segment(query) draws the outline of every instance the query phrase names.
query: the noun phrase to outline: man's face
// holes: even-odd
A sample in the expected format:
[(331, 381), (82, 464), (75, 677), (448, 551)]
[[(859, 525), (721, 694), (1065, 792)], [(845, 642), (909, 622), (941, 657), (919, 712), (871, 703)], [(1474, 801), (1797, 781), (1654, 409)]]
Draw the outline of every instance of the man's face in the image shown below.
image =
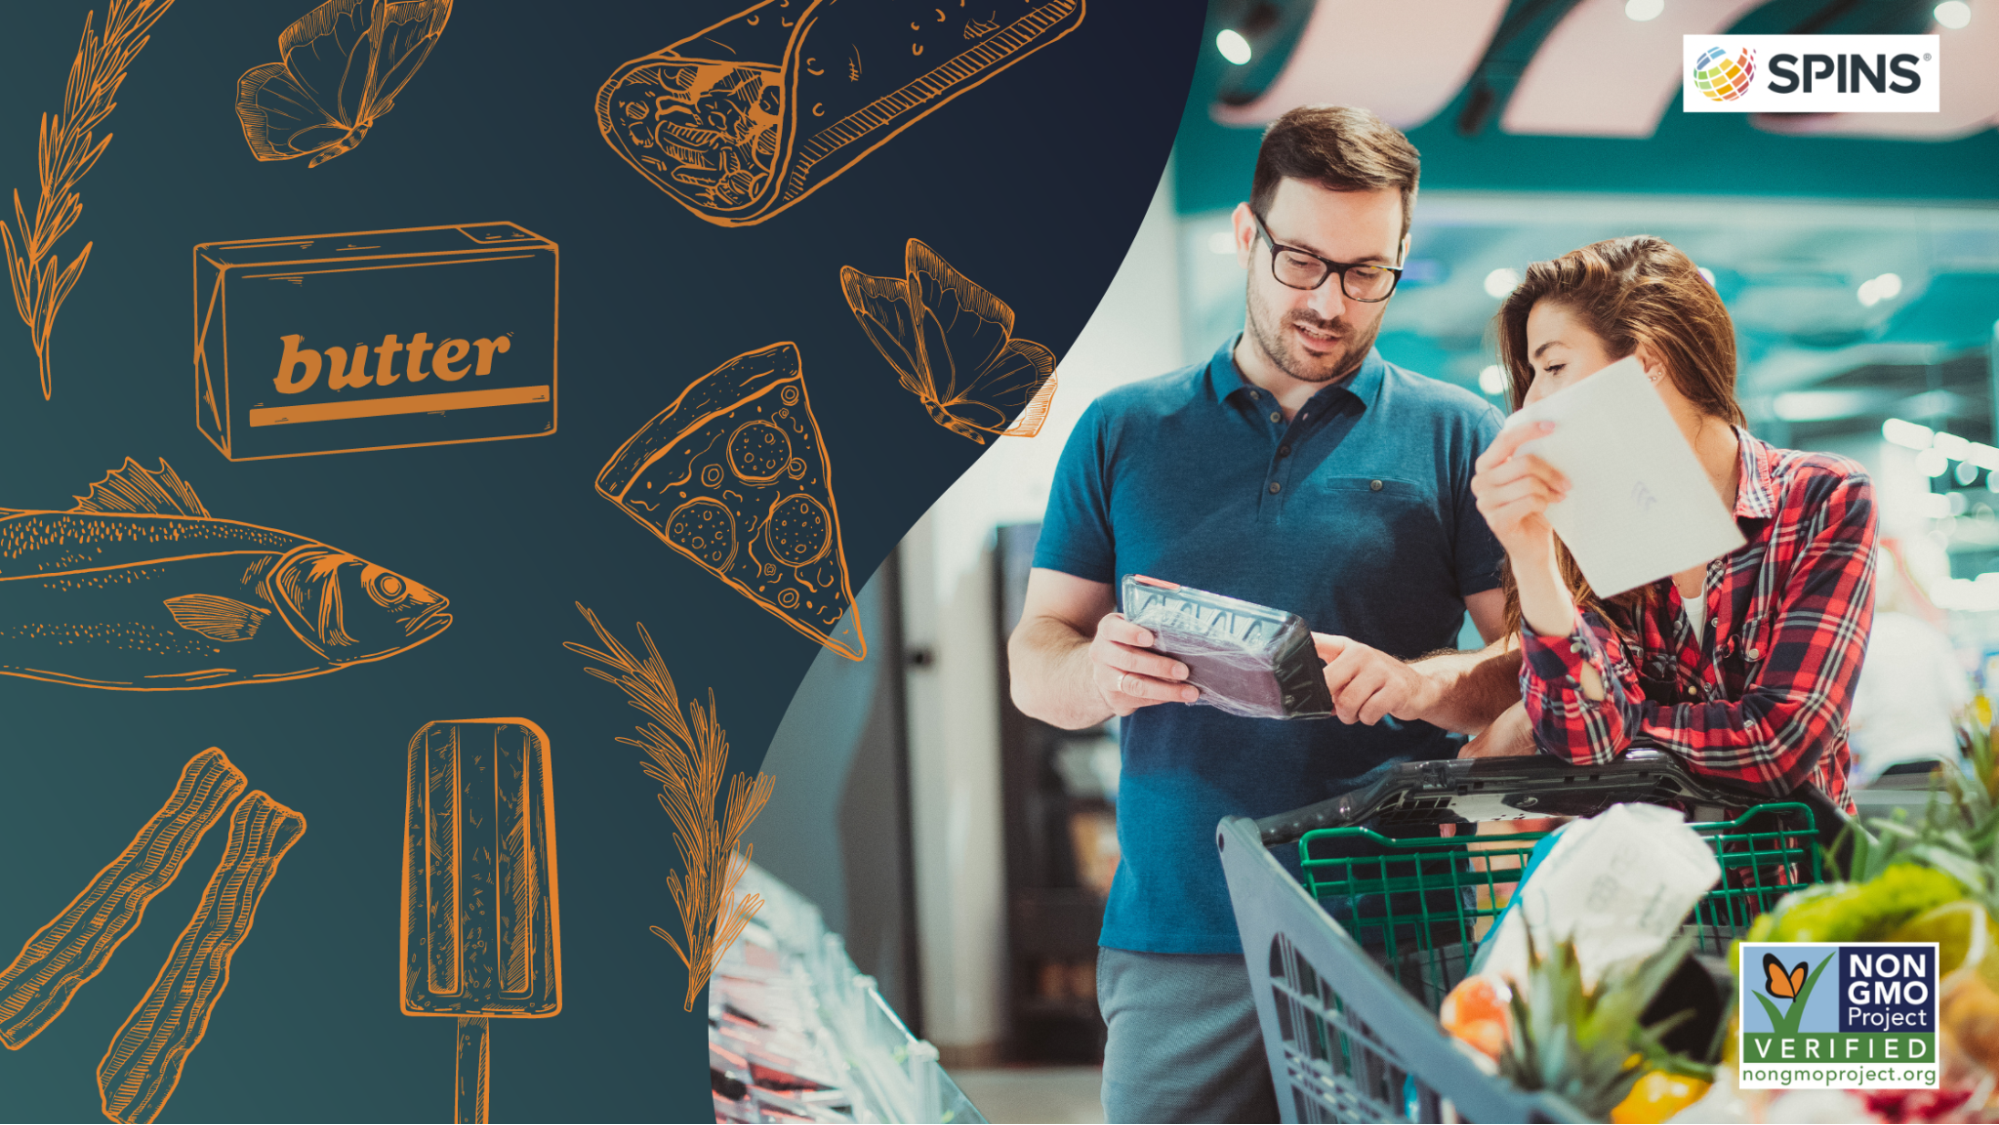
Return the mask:
[[(1323, 383), (1347, 376), (1359, 366), (1374, 342), (1388, 302), (1363, 303), (1344, 296), (1338, 275), (1331, 275), (1315, 290), (1299, 290), (1282, 284), (1272, 275), (1270, 244), (1258, 235), (1247, 203), (1237, 206), (1233, 223), (1239, 261), (1248, 271), (1248, 331), (1252, 344), (1281, 371), (1300, 382)], [(1399, 191), (1333, 191), (1299, 179), (1282, 179), (1263, 221), (1271, 239), (1285, 246), (1310, 252), (1330, 261), (1351, 264), (1399, 265), (1407, 246), (1401, 235), (1402, 209)]]

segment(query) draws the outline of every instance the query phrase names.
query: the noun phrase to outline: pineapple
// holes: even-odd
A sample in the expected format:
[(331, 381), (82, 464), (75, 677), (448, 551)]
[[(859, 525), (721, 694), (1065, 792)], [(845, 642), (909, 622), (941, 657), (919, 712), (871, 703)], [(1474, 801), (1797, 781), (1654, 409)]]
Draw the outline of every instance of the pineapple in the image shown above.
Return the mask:
[(1857, 883), (1873, 881), (1895, 862), (1916, 862), (1951, 875), (1991, 912), (1999, 914), (1999, 822), (1999, 738), (1999, 728), (1987, 727), (1968, 712), (1959, 725), (1959, 741), (1971, 767), (1970, 777), (1955, 769), (1940, 770), (1921, 818), (1912, 822), (1898, 809), (1893, 819), (1873, 819), (1869, 825), (1875, 835), (1853, 829), (1854, 845), (1845, 879)]
[(1692, 936), (1681, 936), (1631, 971), (1605, 975), (1593, 991), (1586, 988), (1572, 941), (1563, 939), (1542, 954), (1528, 932), (1529, 962), (1525, 980), (1513, 991), (1510, 1003), (1512, 1031), (1499, 1056), (1499, 1072), (1523, 1090), (1542, 1090), (1567, 1102), (1588, 1119), (1604, 1120), (1648, 1071), (1662, 1070), (1701, 1075), (1707, 1068), (1664, 1049), (1659, 1038), (1692, 1013), (1680, 1013), (1648, 1028), (1640, 1024), (1641, 1015), (1692, 948)]

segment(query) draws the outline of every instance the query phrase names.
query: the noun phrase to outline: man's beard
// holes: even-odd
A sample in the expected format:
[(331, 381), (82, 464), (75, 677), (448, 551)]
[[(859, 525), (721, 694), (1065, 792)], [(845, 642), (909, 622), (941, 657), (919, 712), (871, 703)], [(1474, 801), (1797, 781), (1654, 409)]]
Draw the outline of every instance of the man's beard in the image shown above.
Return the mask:
[[(1342, 318), (1324, 320), (1305, 310), (1293, 310), (1281, 317), (1275, 315), (1263, 304), (1255, 284), (1247, 287), (1248, 326), (1255, 343), (1276, 366), (1293, 379), (1307, 383), (1326, 383), (1344, 378), (1358, 368), (1375, 341), (1381, 322), (1379, 316), (1364, 327), (1358, 327)], [(1293, 322), (1318, 331), (1343, 335), (1347, 344), (1342, 350), (1322, 356), (1310, 355), (1298, 347), (1288, 328)]]

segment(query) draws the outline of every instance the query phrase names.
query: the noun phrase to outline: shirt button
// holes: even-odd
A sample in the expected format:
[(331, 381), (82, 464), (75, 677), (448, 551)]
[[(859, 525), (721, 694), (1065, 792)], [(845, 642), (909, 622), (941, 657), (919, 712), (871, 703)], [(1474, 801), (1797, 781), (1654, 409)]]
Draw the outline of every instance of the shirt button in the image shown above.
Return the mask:
[(1275, 494), (1279, 492), (1281, 488), (1281, 484), (1276, 481), (1272, 481), (1268, 486), (1268, 493)]
[(1377, 479), (1371, 481), (1369, 486), (1371, 491), (1380, 492), (1383, 488), (1383, 481)]
[(1273, 423), (1280, 423), (1282, 419), (1281, 412), (1273, 411), (1269, 416), (1270, 421)]
[(1252, 388), (1248, 393), (1248, 396), (1253, 400), (1258, 400), (1260, 397), (1260, 392)]
[(1757, 647), (1752, 646), (1747, 649), (1745, 653), (1748, 660), (1755, 661), (1760, 659), (1760, 653)]
[(1277, 456), (1280, 458), (1288, 457), (1291, 451), (1289, 445), (1283, 445), (1278, 449)]
[(1687, 695), (1692, 696), (1699, 694), (1695, 685), (1688, 685), (1685, 690)]

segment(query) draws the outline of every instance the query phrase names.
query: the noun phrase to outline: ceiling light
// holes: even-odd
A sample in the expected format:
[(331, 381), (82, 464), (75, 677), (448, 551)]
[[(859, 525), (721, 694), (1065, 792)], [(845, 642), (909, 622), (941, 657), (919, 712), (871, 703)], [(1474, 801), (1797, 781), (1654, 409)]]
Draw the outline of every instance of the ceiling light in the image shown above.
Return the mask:
[(1949, 459), (1942, 452), (1929, 448), (1918, 453), (1916, 457), (1916, 468), (1926, 476), (1932, 478), (1940, 476), (1949, 469)]
[(1232, 231), (1218, 231), (1211, 234), (1208, 241), (1210, 251), (1219, 255), (1233, 254), (1236, 249), (1234, 236)]
[(1715, 286), (1715, 275), (1712, 270), (1706, 267), (1697, 267), (1697, 270), (1701, 277), (1709, 284), (1711, 288)]
[(1985, 443), (1971, 442), (1965, 456), (1968, 461), (1988, 470), (1999, 470), (1999, 449)]
[(1238, 32), (1232, 29), (1224, 29), (1216, 36), (1216, 45), (1218, 50), (1229, 63), (1239, 66), (1246, 64), (1251, 60), (1253, 53), (1250, 43)]
[(1787, 421), (1817, 421), (1857, 416), (1871, 412), (1879, 401), (1878, 393), (1870, 391), (1835, 390), (1785, 392), (1775, 396), (1770, 407), (1777, 418)]
[(1953, 476), (1957, 483), (1962, 486), (1970, 486), (1975, 482), (1980, 471), (1979, 466), (1971, 461), (1960, 461), (1956, 467)]
[(1934, 436), (1931, 444), (1933, 448), (1953, 460), (1964, 460), (1970, 457), (1972, 443), (1960, 436), (1939, 430)]
[(1963, 28), (1968, 25), (1971, 15), (1970, 5), (1962, 0), (1946, 0), (1934, 7), (1933, 14), (1937, 22), (1945, 28), (1954, 30)]
[(1504, 298), (1514, 290), (1521, 282), (1521, 274), (1514, 269), (1502, 267), (1489, 272), (1484, 279), (1484, 291), (1490, 296), (1496, 298)]
[(1965, 493), (1954, 491), (1944, 495), (1948, 506), (1950, 517), (1956, 517), (1964, 514), (1969, 506), (1969, 500)]
[(1891, 299), (1900, 293), (1902, 288), (1902, 279), (1894, 273), (1885, 273), (1860, 284), (1856, 293), (1861, 305), (1870, 307), (1884, 300)]
[(1950, 494), (1936, 493), (1925, 493), (1918, 496), (1921, 515), (1934, 519), (1946, 519), (1951, 517)]
[(1627, 0), (1623, 10), (1629, 19), (1639, 22), (1648, 22), (1659, 16), (1664, 10), (1664, 0)]
[(1488, 365), (1481, 370), (1478, 379), (1481, 390), (1487, 395), (1496, 396), (1502, 393), (1506, 388), (1507, 382), (1503, 368), (1497, 365)]
[(1882, 430), (1883, 438), (1891, 443), (1915, 450), (1929, 449), (1933, 439), (1933, 432), (1929, 427), (1897, 418), (1890, 418), (1883, 423)]

